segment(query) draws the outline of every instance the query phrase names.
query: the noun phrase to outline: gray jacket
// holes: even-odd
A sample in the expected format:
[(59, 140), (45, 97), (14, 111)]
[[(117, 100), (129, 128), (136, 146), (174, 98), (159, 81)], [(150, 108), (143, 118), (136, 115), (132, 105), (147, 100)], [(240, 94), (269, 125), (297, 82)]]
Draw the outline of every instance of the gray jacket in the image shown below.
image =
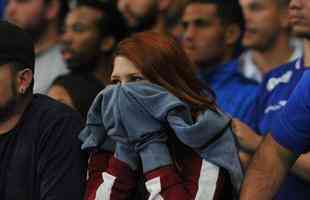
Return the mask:
[[(229, 172), (234, 188), (239, 191), (243, 176), (233, 132), (230, 125), (231, 119), (220, 111), (216, 112), (209, 110), (202, 112), (195, 123), (192, 119), (189, 106), (160, 86), (145, 82), (135, 82), (122, 85), (119, 84), (108, 87), (99, 93), (89, 111), (86, 126), (80, 134), (80, 138), (83, 142), (82, 149), (109, 149), (110, 144), (114, 141), (119, 143), (133, 145), (136, 152), (139, 152), (147, 147), (147, 152), (152, 152), (159, 155), (170, 153), (165, 148), (165, 144), (167, 137), (164, 133), (167, 126), (173, 129), (180, 141), (192, 148), (204, 159), (227, 170)], [(155, 160), (151, 158), (146, 163), (148, 169), (153, 169), (156, 167), (171, 163), (170, 155)], [(145, 156), (146, 160), (150, 156)]]

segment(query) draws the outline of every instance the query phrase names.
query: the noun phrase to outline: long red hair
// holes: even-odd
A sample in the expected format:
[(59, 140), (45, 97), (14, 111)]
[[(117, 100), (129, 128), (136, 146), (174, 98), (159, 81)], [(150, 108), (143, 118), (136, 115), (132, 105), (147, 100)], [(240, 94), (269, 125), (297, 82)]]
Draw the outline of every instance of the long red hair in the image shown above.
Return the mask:
[[(173, 37), (153, 32), (144, 32), (135, 34), (119, 43), (114, 56), (123, 56), (130, 60), (138, 69), (143, 75), (147, 79), (151, 82), (160, 85), (191, 106), (191, 110), (194, 120), (199, 112), (200, 111), (211, 109), (216, 111), (216, 107), (214, 94), (212, 90), (204, 86), (197, 77), (197, 73), (195, 65), (190, 60), (177, 41)], [(185, 166), (187, 158), (191, 158), (196, 153), (190, 148), (179, 141), (175, 134), (168, 134), (168, 144), (172, 158), (177, 169), (181, 172), (182, 170), (182, 166)], [(174, 133), (171, 129), (167, 129), (167, 133)], [(204, 135), (208, 133), (200, 133)]]
[(179, 98), (188, 103), (191, 107), (193, 112), (209, 109), (216, 110), (215, 99), (213, 91), (202, 84), (198, 78), (196, 68), (190, 60), (177, 41), (173, 37), (153, 32), (144, 32), (135, 34), (119, 43), (114, 56), (123, 56), (132, 61), (146, 79), (165, 88)]

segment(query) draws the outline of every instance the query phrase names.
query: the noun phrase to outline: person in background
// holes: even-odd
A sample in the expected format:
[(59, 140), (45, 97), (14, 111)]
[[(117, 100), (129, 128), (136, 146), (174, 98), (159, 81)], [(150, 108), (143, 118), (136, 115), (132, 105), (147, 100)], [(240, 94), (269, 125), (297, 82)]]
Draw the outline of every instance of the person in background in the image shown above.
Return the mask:
[(169, 1), (146, 0), (117, 0), (118, 9), (122, 14), (126, 20), (126, 22), (129, 28), (131, 33), (146, 31), (151, 31), (164, 32), (166, 31), (164, 21), (162, 14), (168, 7)]
[(217, 102), (220, 108), (234, 117), (245, 120), (247, 111), (253, 102), (256, 96), (257, 83), (243, 76), (238, 69), (239, 63), (237, 59), (235, 59), (238, 55), (238, 41), (240, 41), (243, 24), (242, 12), (238, 1), (234, 0), (225, 0), (221, 1), (207, 0), (193, 0), (188, 2), (182, 17), (182, 23), (184, 30), (183, 34), (182, 45), (190, 59), (198, 66), (198, 74), (199, 78), (211, 86), (217, 97)]
[(164, 18), (166, 28), (168, 33), (169, 33), (173, 36), (180, 41), (181, 41), (182, 37), (183, 29), (181, 22), (182, 15), (186, 5), (189, 0), (171, 0), (171, 1), (170, 5), (165, 13)]
[(5, 5), (5, 1), (1, 1), (0, 4), (0, 19), (2, 19), (3, 15), (3, 13)]
[[(241, 200), (264, 199), (273, 199), (281, 185), (286, 175), (297, 159), (302, 153), (309, 153), (310, 149), (310, 129), (309, 125), (310, 115), (309, 105), (310, 91), (310, 74), (308, 69), (303, 75), (303, 76), (293, 92), (285, 108), (280, 112), (273, 130), (272, 134), (266, 137), (255, 155), (247, 173), (241, 195)], [(301, 198), (291, 196), (291, 199), (306, 199), (310, 196), (304, 196)], [(309, 184), (307, 188), (309, 191)]]
[(242, 41), (243, 45), (246, 49), (240, 57), (240, 70), (246, 77), (262, 83), (264, 75), (273, 69), (278, 66), (294, 60), (302, 56), (302, 45), (296, 43), (296, 39), (292, 39), (288, 16), (288, 10), (289, 0), (277, 0), (273, 1), (265, 0), (239, 0), (242, 7), (243, 12), (246, 24), (245, 31)]
[(107, 79), (106, 75), (108, 72), (110, 63), (111, 55), (116, 44), (119, 41), (127, 35), (127, 28), (123, 19), (117, 9), (114, 1), (86, 0), (81, 0), (77, 2), (76, 7), (71, 10), (65, 20), (64, 31), (62, 38), (62, 41), (64, 48), (62, 52), (62, 57), (71, 73), (80, 75), (81, 76), (87, 76), (100, 82), (104, 85)]
[(17, 25), (27, 31), (33, 39), (35, 44), (36, 60), (36, 71), (34, 77), (35, 81), (34, 90), (35, 93), (41, 93), (46, 94), (53, 80), (59, 75), (67, 73), (68, 71), (61, 57), (61, 47), (60, 43), (61, 31), (64, 19), (69, 9), (67, 0), (28, 0), (24, 1), (16, 0), (8, 0), (5, 9), (5, 18), (12, 23)]
[(30, 36), (24, 31), (18, 27), (2, 20), (0, 23), (0, 156), (0, 195), (2, 200), (22, 199), (41, 200), (65, 200), (69, 198), (78, 200), (82, 200), (85, 188), (86, 168), (86, 159), (85, 155), (80, 148), (81, 143), (78, 139), (78, 134), (82, 128), (83, 122), (79, 114), (68, 107), (41, 94), (33, 94), (33, 85), (35, 81), (33, 75), (35, 68), (35, 56), (34, 45)]
[(47, 95), (52, 98), (63, 103), (80, 112), (84, 120), (86, 120), (87, 112), (89, 109), (92, 102), (98, 93), (103, 89), (101, 84), (99, 82), (90, 80), (85, 78), (85, 77), (72, 74), (63, 75), (58, 77), (54, 80), (50, 89), (49, 90)]
[[(304, 8), (300, 8), (300, 5), (306, 6), (307, 4), (299, 0), (290, 2), (289, 13), (289, 17), (294, 34), (304, 39), (304, 54), (302, 58), (293, 61), (275, 68), (266, 75), (259, 89), (258, 94), (252, 109), (249, 112), (248, 123), (249, 127), (242, 123), (235, 120), (236, 135), (241, 148), (240, 153), (244, 167), (247, 168), (248, 163), (265, 136), (273, 132), (273, 127), (278, 125), (278, 117), (282, 110), (285, 110), (289, 99), (296, 86), (305, 72), (309, 70), (309, 63), (307, 62), (309, 49), (307, 44), (309, 31), (304, 24), (305, 22), (309, 24), (307, 15), (304, 14), (306, 10)], [(307, 199), (310, 194), (309, 192), (310, 180), (309, 173), (310, 175), (310, 154), (306, 153), (299, 158), (290, 172), (289, 176), (284, 181), (274, 199), (280, 200), (303, 199)], [(300, 23), (298, 16), (306, 17)], [(270, 156), (266, 155), (265, 160)], [(257, 186), (255, 183), (253, 187)]]
[[(62, 41), (64, 48), (62, 52), (62, 56), (70, 71), (70, 76), (77, 76), (94, 85), (101, 85), (102, 89), (110, 83), (110, 64), (112, 53), (117, 43), (128, 34), (128, 30), (124, 20), (118, 10), (114, 1), (86, 0), (80, 0), (76, 2), (76, 6), (70, 12), (66, 18), (64, 28), (64, 32), (62, 37)], [(85, 199), (91, 199), (95, 193), (98, 186), (102, 181), (102, 173), (105, 166), (100, 163), (104, 163), (105, 156), (105, 152), (97, 151), (99, 152), (91, 152), (90, 155), (88, 165), (88, 174), (87, 185), (85, 195)], [(49, 95), (53, 95), (52, 90), (51, 89)], [(110, 149), (114, 149), (114, 145), (111, 145)], [(76, 91), (78, 88), (73, 90)]]

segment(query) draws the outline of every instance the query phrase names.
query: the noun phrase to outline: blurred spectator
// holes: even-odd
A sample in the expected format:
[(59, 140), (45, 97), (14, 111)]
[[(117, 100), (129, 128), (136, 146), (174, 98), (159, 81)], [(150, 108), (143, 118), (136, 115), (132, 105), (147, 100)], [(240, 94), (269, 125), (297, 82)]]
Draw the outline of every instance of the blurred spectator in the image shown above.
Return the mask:
[[(263, 142), (259, 147), (249, 167), (243, 188), (242, 197), (243, 200), (264, 199), (308, 199), (309, 183), (301, 188), (298, 187), (288, 188), (287, 195), (280, 198), (276, 195), (277, 190), (283, 188), (282, 184), (285, 177), (288, 173), (290, 168), (293, 166), (291, 172), (294, 171), (306, 177), (310, 178), (309, 167), (307, 171), (298, 163), (301, 159), (296, 160), (303, 153), (309, 154), (310, 146), (309, 121), (310, 117), (309, 106), (309, 98), (310, 78), (309, 70), (307, 70), (297, 85), (290, 98), (285, 108), (280, 112), (276, 122), (273, 127), (271, 135), (266, 136)], [(304, 192), (300, 193), (297, 192), (303, 188)]]
[[(308, 69), (303, 75), (303, 76), (290, 97), (286, 107), (282, 110), (272, 131), (272, 136), (268, 135), (260, 146), (251, 164), (245, 181), (241, 199), (243, 200), (264, 199), (274, 199), (276, 192), (280, 187), (286, 174), (296, 161), (297, 158), (303, 153), (309, 153), (310, 149), (310, 129), (309, 125), (310, 115), (309, 93), (310, 83), (310, 72)], [(294, 196), (290, 195), (280, 199), (309, 199), (309, 193), (298, 194)], [(310, 175), (308, 166), (308, 171), (304, 172), (308, 179)], [(307, 188), (303, 188), (309, 191), (309, 183)], [(295, 168), (299, 164), (294, 164)]]
[[(183, 0), (169, 0), (165, 1), (151, 0), (117, 0), (118, 8), (125, 18), (128, 26), (130, 27), (130, 32), (154, 31), (164, 33), (166, 33), (168, 28), (167, 25), (171, 25), (170, 23), (175, 23), (175, 17), (178, 18), (179, 12), (182, 10), (181, 7)], [(172, 20), (168, 24), (166, 24), (167, 20)], [(171, 8), (175, 6), (176, 8)], [(170, 10), (174, 9), (174, 11)]]
[(275, 67), (290, 61), (292, 61), (302, 56), (302, 46), (298, 45), (290, 36), (290, 28), (288, 20), (288, 8), (289, 0), (277, 0), (273, 1), (267, 0), (240, 0), (246, 23), (246, 28), (243, 40), (243, 44), (248, 50), (244, 52), (240, 58), (240, 69), (245, 76), (261, 83), (263, 75), (267, 73)]
[(2, 19), (3, 15), (4, 5), (5, 7), (5, 2), (6, 1), (2, 0), (0, 2), (0, 19)]
[(69, 74), (60, 76), (54, 80), (51, 87), (48, 92), (48, 96), (65, 104), (80, 112), (84, 120), (85, 120), (89, 108), (92, 102), (98, 93), (103, 89), (102, 84), (95, 79), (91, 76), (88, 77)]
[(182, 41), (183, 46), (186, 52), (198, 67), (200, 79), (211, 85), (217, 96), (217, 102), (220, 108), (229, 113), (233, 116), (241, 119), (245, 119), (245, 114), (250, 105), (253, 101), (256, 95), (257, 84), (243, 76), (238, 69), (239, 64), (237, 60), (232, 60), (237, 53), (236, 48), (241, 36), (241, 32), (243, 21), (241, 9), (237, 1), (225, 0), (221, 1), (207, 0), (193, 0), (188, 3), (183, 14), (182, 20), (182, 24), (184, 28), (184, 33)]
[(61, 48), (59, 44), (60, 34), (60, 30), (62, 26), (64, 18), (68, 10), (67, 0), (34, 0), (28, 1), (12, 0), (8, 0), (5, 10), (5, 15), (8, 20), (26, 30), (32, 37), (35, 43), (36, 61), (36, 66), (34, 92), (42, 93), (46, 93), (55, 77), (68, 71), (65, 66), (60, 54)]
[(61, 200), (73, 199), (78, 200), (82, 200), (85, 188), (86, 166), (86, 161), (84, 153), (82, 153), (78, 136), (83, 124), (80, 115), (71, 109), (41, 94), (33, 94), (33, 74), (35, 66), (35, 58), (34, 45), (30, 36), (24, 30), (1, 20), (0, 25), (0, 91), (1, 93), (0, 104), (0, 194), (1, 200), (23, 199), (40, 200), (50, 200), (54, 199)]
[(275, 99), (279, 94), (283, 94), (287, 96), (288, 101), (281, 101), (284, 103), (268, 107), (270, 108), (266, 111), (272, 112), (277, 111), (278, 113), (273, 115), (275, 119), (271, 123), (271, 135), (267, 136), (255, 155), (247, 173), (241, 198), (242, 200), (251, 199), (273, 199), (276, 191), (279, 187), (283, 188), (285, 184), (281, 183), (285, 175), (301, 153), (306, 153), (297, 160), (291, 171), (307, 180), (307, 182), (302, 182), (296, 187), (287, 187), (288, 191), (285, 192), (282, 199), (308, 199), (310, 195), (309, 192), (309, 164), (309, 83), (310, 51), (310, 1), (291, 0), (289, 8), (289, 17), (294, 34), (304, 39), (304, 53), (302, 58), (271, 71), (277, 77), (273, 77), (268, 81), (270, 101)]
[(182, 14), (184, 10), (186, 5), (190, 0), (171, 0), (170, 6), (168, 8), (164, 16), (165, 24), (166, 27), (168, 32), (172, 34), (173, 36), (179, 40), (181, 40), (183, 29), (181, 22)]
[(72, 9), (65, 20), (64, 33), (62, 39), (64, 47), (62, 54), (64, 60), (67, 64), (69, 70), (73, 73), (82, 75), (87, 74), (92, 74), (99, 80), (104, 83), (106, 79), (108, 68), (110, 64), (110, 60), (114, 47), (119, 40), (126, 36), (127, 32), (125, 22), (118, 11), (116, 5), (111, 1), (89, 0), (80, 0), (75, 8)]
[[(309, 65), (307, 56), (309, 41), (304, 40), (304, 57), (298, 59), (286, 64), (277, 67), (269, 72), (264, 78), (257, 95), (253, 108), (249, 113), (247, 122), (252, 129), (239, 122), (236, 122), (236, 133), (241, 149), (242, 155), (241, 159), (245, 168), (249, 161), (266, 135), (273, 131), (273, 127), (279, 125), (278, 116), (286, 109), (288, 101), (297, 84), (308, 69)], [(310, 177), (307, 175), (310, 174), (310, 169), (309, 165), (310, 161), (310, 154), (308, 153), (301, 156), (297, 161), (290, 174), (284, 181), (274, 199), (279, 200), (304, 199), (308, 199), (310, 195)], [(308, 38), (310, 34), (300, 34), (300, 32), (309, 32), (308, 23), (300, 22), (298, 19), (300, 14), (303, 18), (304, 16), (305, 9), (295, 9), (295, 5), (289, 14), (291, 19), (293, 32), (302, 37)], [(303, 113), (297, 113), (290, 116), (292, 118)], [(304, 10), (301, 13), (300, 10)]]
[[(72, 9), (65, 20), (64, 33), (62, 39), (64, 45), (63, 54), (63, 58), (67, 64), (72, 76), (77, 77), (90, 79), (89, 84), (99, 81), (103, 87), (107, 84), (110, 79), (110, 62), (114, 48), (118, 42), (127, 35), (127, 28), (125, 22), (120, 14), (114, 1), (86, 0), (78, 0), (75, 8)], [(86, 112), (84, 109), (89, 106), (88, 102), (82, 103), (87, 95), (90, 99), (95, 93), (95, 91), (92, 92), (84, 86), (86, 94), (81, 95), (79, 85), (84, 83), (70, 84), (61, 82), (63, 88), (59, 88), (52, 87), (49, 94), (55, 97), (55, 92), (62, 92), (62, 98), (71, 96), (67, 100), (71, 99), (71, 103), (75, 104), (76, 108), (86, 117)], [(99, 151), (90, 155), (88, 172), (89, 174), (87, 186), (87, 190), (85, 194), (86, 198), (91, 195), (95, 194), (97, 184), (101, 183), (102, 179), (103, 166), (102, 155), (103, 153)], [(58, 86), (59, 80), (55, 80), (55, 86)], [(95, 83), (92, 87), (97, 88)], [(82, 104), (84, 108), (78, 106)]]

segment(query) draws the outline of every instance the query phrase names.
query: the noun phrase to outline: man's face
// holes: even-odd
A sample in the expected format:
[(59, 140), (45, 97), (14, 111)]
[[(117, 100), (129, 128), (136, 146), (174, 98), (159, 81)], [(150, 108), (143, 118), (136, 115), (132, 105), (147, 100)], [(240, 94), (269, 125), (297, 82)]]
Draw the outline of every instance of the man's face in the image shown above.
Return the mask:
[(6, 64), (4, 65), (0, 65), (0, 123), (6, 121), (15, 111), (17, 105), (18, 99), (16, 83), (16, 81), (14, 77), (15, 76), (12, 71), (10, 65)]
[(240, 0), (240, 2), (243, 12), (246, 23), (246, 28), (245, 33), (243, 37), (243, 45), (248, 48), (259, 49), (266, 49), (273, 45), (280, 31), (286, 31), (281, 26), (283, 15), (286, 12), (279, 7), (275, 1), (265, 0)]
[(292, 26), (293, 31), (297, 36), (305, 38), (310, 39), (310, 1), (308, 0), (291, 0), (289, 8), (289, 19), (290, 23)]
[(44, 0), (8, 0), (7, 3), (5, 10), (5, 18), (10, 22), (17, 25), (30, 33), (34, 39), (37, 39), (42, 33), (46, 28), (47, 24), (47, 20), (45, 17), (45, 7)]
[(118, 0), (118, 8), (119, 10), (125, 18), (127, 23), (129, 27), (136, 31), (141, 31), (149, 29), (156, 23), (157, 19), (158, 10), (157, 7), (157, 0)]
[(217, 14), (217, 6), (213, 4), (196, 3), (192, 3), (187, 6), (184, 13), (182, 17), (182, 24), (184, 29), (182, 41), (182, 45), (187, 54), (193, 62), (200, 66), (212, 65), (220, 63), (225, 51), (225, 46), (224, 37), (225, 31), (222, 24), (220, 19)]
[(64, 33), (62, 38), (64, 46), (63, 55), (63, 59), (67, 62), (69, 69), (74, 69), (78, 67), (95, 67), (93, 66), (81, 66), (94, 62), (100, 52), (100, 34), (97, 26), (97, 22), (102, 16), (101, 12), (97, 9), (85, 6), (81, 6), (71, 11), (68, 15), (66, 19), (65, 24)]

